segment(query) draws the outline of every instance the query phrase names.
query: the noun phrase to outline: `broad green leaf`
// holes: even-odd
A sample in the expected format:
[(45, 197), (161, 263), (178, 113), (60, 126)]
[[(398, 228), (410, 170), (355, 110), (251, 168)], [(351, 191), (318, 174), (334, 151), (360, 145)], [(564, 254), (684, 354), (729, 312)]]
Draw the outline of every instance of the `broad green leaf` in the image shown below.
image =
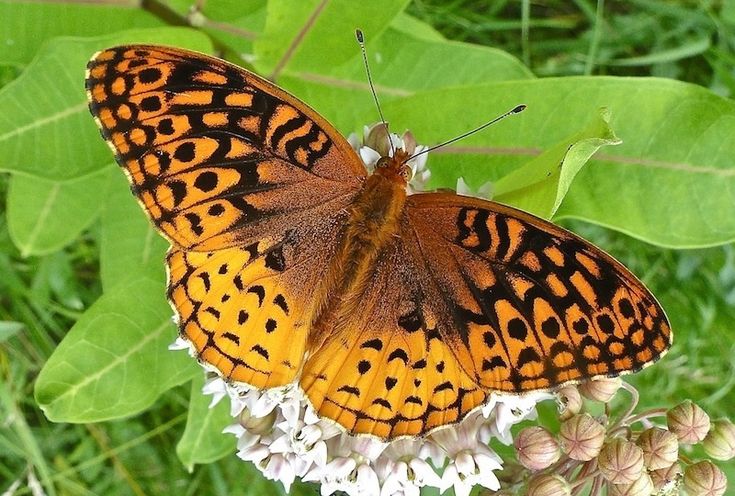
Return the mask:
[(507, 203), (544, 218), (551, 218), (557, 210), (577, 174), (599, 148), (606, 145), (618, 145), (620, 141), (609, 126), (609, 113), (606, 108), (601, 110), (586, 128), (570, 137), (561, 141), (527, 163), (522, 167), (511, 172), (497, 181), (493, 186), (494, 195), (493, 199), (503, 203)]
[(24, 327), (24, 323), (13, 321), (0, 321), (0, 343), (4, 342), (21, 331)]
[(108, 291), (127, 280), (144, 277), (161, 282), (165, 280), (165, 269), (164, 260), (168, 242), (157, 233), (131, 193), (123, 171), (116, 167), (109, 194), (103, 212), (100, 239), (100, 254), (101, 276), (104, 290)]
[(228, 54), (233, 52), (239, 54), (251, 54), (253, 50), (253, 41), (261, 35), (265, 25), (267, 0), (221, 0), (204, 2), (195, 0), (168, 0), (167, 4), (180, 15), (187, 18), (191, 25), (197, 27), (207, 33), (220, 44), (217, 48)]
[(263, 0), (250, 0), (246, 2), (239, 0), (219, 0), (215, 2), (204, 2), (201, 11), (207, 20), (202, 26), (205, 31), (229, 47), (241, 53), (253, 53), (253, 42), (262, 32), (265, 26), (267, 1)]
[(418, 39), (423, 39), (429, 41), (441, 41), (446, 39), (441, 33), (432, 26), (404, 12), (400, 12), (391, 22), (390, 27), (395, 30), (403, 33)]
[(286, 0), (272, 0), (268, 2), (265, 30), (254, 46), (257, 58), (256, 63), (259, 70), (266, 74), (274, 73), (279, 74), (285, 69), (292, 71), (307, 71), (326, 74), (333, 67), (343, 63), (355, 55), (355, 28), (361, 28), (369, 40), (376, 37), (405, 6), (409, 1), (375, 0), (358, 4), (347, 0), (304, 0), (297, 2)]
[(600, 107), (609, 107), (612, 117), (610, 125), (624, 143), (594, 156), (590, 164), (579, 172), (555, 217), (575, 217), (618, 230), (654, 244), (682, 248), (721, 244), (735, 240), (735, 216), (731, 214), (735, 199), (735, 139), (735, 103), (700, 87), (670, 80), (602, 77), (575, 77), (494, 83), (462, 88), (422, 92), (384, 105), (383, 112), (391, 117), (394, 129), (411, 128), (420, 143), (433, 144), (457, 135), (520, 103), (528, 104), (528, 109), (458, 143), (430, 155), (428, 165), (433, 174), (432, 187), (455, 187), (457, 177), (463, 177), (473, 186), (499, 178), (537, 156), (580, 129)]
[(107, 292), (85, 312), (58, 346), (40, 372), (35, 385), (35, 399), (49, 419), (56, 422), (92, 422), (120, 418), (138, 413), (152, 405), (160, 394), (200, 373), (200, 369), (185, 352), (170, 352), (167, 348), (177, 334), (171, 320), (171, 312), (165, 302), (163, 282), (137, 278)]
[(38, 51), (43, 43), (52, 38), (62, 36), (97, 36), (124, 29), (156, 27), (163, 25), (162, 21), (153, 15), (137, 6), (135, 2), (101, 5), (66, 2), (62, 3), (12, 0), (0, 0), (0, 43), (4, 47), (0, 52), (0, 63), (28, 64)]
[(212, 397), (202, 394), (202, 388), (204, 381), (204, 373), (200, 373), (192, 382), (189, 410), (186, 426), (183, 434), (176, 447), (177, 456), (188, 470), (192, 471), (195, 464), (204, 464), (213, 462), (227, 455), (235, 453), (236, 439), (231, 435), (222, 433), (223, 429), (234, 422), (229, 410), (229, 398), (225, 398), (212, 408), (208, 407)]
[[(514, 80), (533, 78), (532, 73), (518, 60), (504, 51), (465, 43), (442, 40), (431, 40), (416, 37), (409, 33), (395, 29), (393, 25), (368, 44), (368, 58), (373, 79), (381, 102), (395, 96), (405, 96), (416, 91), (456, 86), (474, 85), (492, 81)], [(327, 82), (350, 81), (360, 83), (363, 94), (371, 99), (362, 56), (358, 48), (354, 47), (352, 60), (333, 69)], [(306, 79), (311, 78), (311, 74), (298, 74)]]
[(107, 198), (108, 184), (113, 170), (111, 166), (70, 180), (52, 180), (19, 174), (15, 174), (11, 177), (7, 201), (7, 217), (9, 233), (22, 256), (41, 255), (56, 251), (75, 239), (97, 217), (101, 206)]
[(56, 39), (48, 43), (38, 56), (19, 77), (0, 90), (0, 152), (0, 171), (18, 172), (48, 179), (66, 180), (83, 176), (101, 168), (110, 162), (110, 151), (101, 138), (88, 111), (84, 85), (84, 74), (87, 61), (95, 51), (115, 45), (136, 42), (163, 43), (211, 52), (211, 44), (205, 36), (190, 29), (176, 28), (160, 28), (153, 30), (133, 30), (94, 39)]

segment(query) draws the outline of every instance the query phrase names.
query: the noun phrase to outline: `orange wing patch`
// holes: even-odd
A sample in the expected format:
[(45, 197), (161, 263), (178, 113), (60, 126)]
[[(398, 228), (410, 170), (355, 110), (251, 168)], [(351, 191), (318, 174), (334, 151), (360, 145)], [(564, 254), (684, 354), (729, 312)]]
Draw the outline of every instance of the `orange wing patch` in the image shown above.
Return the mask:
[(224, 378), (265, 389), (293, 382), (304, 358), (313, 309), (312, 292), (332, 258), (338, 232), (331, 227), (340, 223), (339, 217), (332, 217), (321, 229), (306, 231), (292, 230), (282, 239), (265, 239), (244, 247), (235, 247), (212, 251), (187, 251), (172, 246), (167, 256), (169, 279), (168, 298), (177, 312), (180, 334), (194, 345), (200, 360), (216, 368)]
[(231, 248), (212, 252), (188, 252), (172, 249), (166, 258), (171, 275), (169, 297), (178, 313), (182, 335), (195, 346), (200, 360), (214, 367), (227, 379), (247, 383), (260, 388), (265, 388), (288, 384), (294, 379), (303, 357), (307, 331), (298, 321), (298, 312), (304, 310), (304, 303), (295, 299), (266, 265), (265, 257), (255, 258), (253, 251)]
[(439, 317), (418, 284), (416, 274), (419, 269), (414, 260), (404, 257), (407, 249), (400, 241), (395, 241), (376, 268), (370, 287), (361, 297), (358, 310), (354, 313), (335, 315), (329, 325), (330, 338), (310, 354), (304, 365), (301, 384), (314, 408), (323, 416), (333, 419), (350, 432), (371, 434), (385, 439), (425, 434), (433, 429), (460, 421), (466, 414), (486, 401), (488, 392), (479, 387), (458, 362), (452, 348), (438, 328)]

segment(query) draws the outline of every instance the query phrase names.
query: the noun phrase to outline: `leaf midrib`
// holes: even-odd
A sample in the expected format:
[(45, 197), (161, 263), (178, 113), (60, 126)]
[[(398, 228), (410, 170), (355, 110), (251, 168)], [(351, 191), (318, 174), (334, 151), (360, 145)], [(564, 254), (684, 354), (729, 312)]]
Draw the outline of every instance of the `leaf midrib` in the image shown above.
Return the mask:
[(0, 143), (14, 137), (43, 126), (63, 119), (77, 113), (85, 111), (88, 103), (84, 102), (79, 104), (71, 106), (57, 113), (51, 114), (22, 126), (15, 128), (8, 132), (0, 135)]
[[(76, 384), (71, 385), (67, 390), (57, 396), (53, 401), (56, 402), (70, 394), (75, 394), (93, 381), (101, 377), (106, 373), (119, 365), (136, 352), (143, 348), (146, 344), (159, 336), (164, 330), (168, 328), (170, 324), (170, 320), (166, 319), (163, 323), (145, 336), (136, 345), (129, 349), (127, 353), (119, 355), (105, 366)], [(129, 320), (126, 314), (118, 314), (117, 317), (125, 320)], [(109, 313), (104, 315), (115, 317), (114, 313)]]

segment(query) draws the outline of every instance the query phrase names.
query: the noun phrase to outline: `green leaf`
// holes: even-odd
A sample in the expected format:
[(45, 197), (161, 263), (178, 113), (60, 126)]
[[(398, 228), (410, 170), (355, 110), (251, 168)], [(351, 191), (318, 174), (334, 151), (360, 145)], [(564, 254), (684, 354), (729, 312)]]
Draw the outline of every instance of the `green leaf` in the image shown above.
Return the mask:
[(22, 256), (39, 255), (54, 252), (77, 238), (82, 231), (89, 226), (99, 213), (100, 207), (107, 198), (108, 184), (113, 170), (111, 166), (70, 180), (50, 180), (38, 177), (15, 174), (11, 177), (7, 201), (7, 217), (9, 233)]
[(212, 398), (203, 394), (204, 374), (200, 373), (192, 382), (188, 416), (184, 432), (176, 447), (177, 455), (186, 468), (191, 472), (196, 464), (205, 464), (213, 462), (235, 451), (236, 445), (235, 437), (222, 433), (223, 429), (234, 422), (229, 410), (229, 398), (225, 398), (212, 408), (208, 407)]
[(102, 213), (102, 222), (100, 240), (100, 254), (101, 276), (104, 290), (107, 291), (129, 279), (137, 279), (143, 277), (161, 282), (165, 281), (165, 269), (164, 260), (168, 242), (156, 232), (140, 206), (130, 192), (128, 182), (122, 170), (116, 168), (105, 207)]
[(265, 30), (254, 44), (257, 66), (264, 74), (279, 73), (286, 69), (290, 71), (307, 71), (326, 74), (331, 68), (348, 60), (354, 56), (356, 47), (355, 34), (356, 27), (362, 29), (368, 40), (376, 37), (405, 6), (409, 0), (375, 0), (358, 4), (348, 0), (304, 0), (297, 2), (289, 0), (272, 0), (268, 2)]
[(118, 286), (107, 292), (85, 312), (58, 346), (40, 372), (35, 385), (35, 399), (49, 419), (56, 422), (92, 422), (119, 418), (135, 414), (151, 406), (160, 394), (177, 385), (186, 382), (199, 373), (200, 369), (186, 353), (169, 351), (167, 347), (175, 338), (176, 332), (171, 321), (171, 312), (164, 299), (165, 289), (161, 282), (138, 278)]
[(704, 38), (693, 40), (686, 44), (672, 49), (655, 52), (640, 56), (624, 58), (607, 61), (604, 64), (612, 66), (646, 66), (656, 64), (671, 62), (701, 54), (709, 50), (711, 46), (711, 42), (709, 36)]
[(15, 172), (56, 180), (77, 178), (98, 170), (110, 163), (110, 152), (89, 115), (84, 87), (84, 72), (87, 61), (95, 51), (115, 45), (137, 42), (163, 43), (206, 51), (211, 51), (211, 44), (205, 36), (190, 29), (174, 28), (160, 28), (153, 30), (133, 30), (94, 39), (56, 39), (49, 43), (20, 76), (0, 90), (0, 152), (0, 170)]
[(422, 21), (417, 18), (403, 12), (400, 12), (391, 22), (390, 27), (396, 30), (412, 37), (429, 41), (441, 41), (446, 39), (439, 31), (429, 24)]
[(148, 12), (132, 5), (99, 5), (68, 2), (63, 3), (9, 0), (0, 0), (0, 37), (5, 47), (0, 52), (0, 63), (20, 64), (24, 65), (29, 63), (39, 50), (43, 43), (52, 38), (62, 36), (97, 36), (124, 29), (157, 27), (163, 25), (160, 20)]
[[(416, 91), (457, 86), (473, 85), (495, 81), (526, 79), (533, 77), (532, 73), (518, 60), (506, 52), (492, 48), (458, 42), (420, 38), (410, 33), (396, 29), (393, 25), (367, 44), (368, 56), (372, 77), (382, 102), (396, 96), (406, 96)], [(335, 84), (340, 80), (360, 83), (363, 95), (358, 98), (371, 98), (366, 76), (362, 55), (356, 46), (351, 60), (344, 64), (331, 70), (327, 82)], [(311, 74), (298, 74), (297, 77), (311, 78)], [(410, 61), (409, 67), (404, 61)]]
[(253, 42), (262, 32), (265, 26), (267, 1), (263, 0), (250, 0), (246, 2), (239, 0), (219, 0), (215, 2), (198, 2), (202, 8), (201, 13), (204, 17), (204, 21), (201, 26), (203, 30), (222, 43), (239, 53), (253, 53)]
[(610, 124), (623, 141), (622, 145), (595, 155), (588, 166), (579, 172), (554, 218), (575, 217), (618, 230), (653, 244), (679, 248), (700, 247), (726, 243), (735, 239), (735, 217), (731, 214), (735, 199), (735, 170), (732, 164), (735, 148), (735, 103), (698, 86), (656, 78), (573, 77), (515, 81), (417, 93), (412, 96), (387, 102), (383, 109), (394, 129), (411, 128), (420, 143), (433, 144), (457, 135), (520, 103), (528, 103), (528, 109), (456, 144), (430, 154), (428, 165), (433, 174), (431, 186), (455, 188), (457, 176), (476, 186), (499, 178), (526, 163), (574, 133), (601, 107), (609, 107), (612, 117)]
[(507, 203), (544, 218), (551, 218), (557, 210), (577, 174), (599, 148), (606, 145), (616, 145), (621, 143), (609, 125), (609, 113), (607, 109), (601, 109), (595, 119), (583, 130), (553, 146), (540, 155), (498, 180), (493, 186), (495, 195), (493, 199), (503, 203)]
[(6, 341), (19, 332), (24, 328), (24, 324), (20, 322), (12, 321), (0, 321), (0, 344)]

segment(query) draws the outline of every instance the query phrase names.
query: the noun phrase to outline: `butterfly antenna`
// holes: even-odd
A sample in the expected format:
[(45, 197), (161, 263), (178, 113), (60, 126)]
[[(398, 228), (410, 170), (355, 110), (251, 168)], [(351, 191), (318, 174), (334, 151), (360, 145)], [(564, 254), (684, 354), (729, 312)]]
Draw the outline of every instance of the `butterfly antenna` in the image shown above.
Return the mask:
[(393, 157), (395, 152), (388, 126), (383, 115), (381, 107), (373, 84), (366, 51), (363, 32), (359, 29), (356, 29), (355, 34), (356, 34), (356, 38), (360, 47), (364, 63), (366, 73), (370, 89), (376, 106), (378, 111), (381, 122), (385, 127), (385, 128), (388, 133), (388, 139)]
[(519, 113), (526, 109), (527, 105), (521, 104), (508, 111), (501, 115), (496, 117), (480, 126), (461, 135), (416, 153), (404, 161), (403, 163), (410, 161), (416, 157), (460, 140), (480, 131), (493, 124), (511, 115)]

